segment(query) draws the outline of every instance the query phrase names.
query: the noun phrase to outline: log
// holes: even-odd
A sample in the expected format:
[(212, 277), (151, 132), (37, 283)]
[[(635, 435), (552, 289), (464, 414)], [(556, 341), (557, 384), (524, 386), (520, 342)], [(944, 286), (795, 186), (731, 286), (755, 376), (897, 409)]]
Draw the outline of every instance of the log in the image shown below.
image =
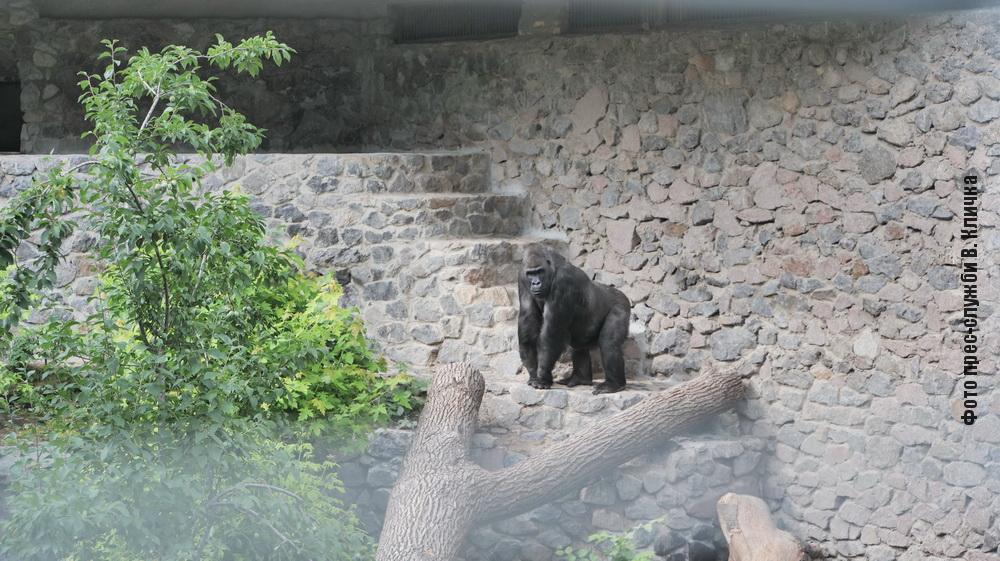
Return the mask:
[(721, 527), (730, 551), (729, 561), (801, 561), (806, 559), (804, 549), (791, 534), (776, 527), (770, 515), (770, 510), (762, 499), (753, 496), (728, 493), (717, 502), (717, 510)]
[(649, 451), (698, 421), (727, 409), (743, 392), (743, 379), (737, 374), (712, 371), (687, 382), (649, 396), (627, 410), (554, 445), (536, 455), (504, 469), (489, 472), (469, 460), (470, 440), (476, 429), (485, 383), (480, 373), (465, 363), (439, 366), (432, 379), (426, 403), (395, 486), (391, 492), (376, 555), (376, 561), (450, 561), (456, 557), (470, 529), (531, 510), (578, 489), (630, 459)]

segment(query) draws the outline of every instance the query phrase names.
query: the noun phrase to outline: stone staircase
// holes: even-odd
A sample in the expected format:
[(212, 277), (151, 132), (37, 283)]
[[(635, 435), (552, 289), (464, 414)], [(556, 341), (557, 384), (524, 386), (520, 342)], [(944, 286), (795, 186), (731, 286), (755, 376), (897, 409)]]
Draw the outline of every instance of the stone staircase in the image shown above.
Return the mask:
[(300, 239), (298, 246), (310, 266), (321, 272), (334, 272), (345, 289), (345, 303), (359, 306), (369, 333), (386, 357), (417, 375), (426, 375), (437, 362), (468, 361), (481, 369), (513, 375), (518, 367), (516, 331), (517, 302), (516, 277), (524, 246), (540, 240), (564, 249), (562, 242), (526, 235), (532, 205), (527, 191), (514, 189), (493, 190), (488, 153), (470, 151), (458, 152), (359, 154), (249, 155), (211, 179), (210, 189), (236, 185), (254, 196), (257, 209), (268, 218), (272, 226)]
[[(277, 226), (302, 239), (301, 249), (311, 265), (320, 271), (335, 271), (345, 288), (345, 301), (360, 308), (370, 335), (392, 362), (403, 364), (414, 374), (427, 376), (435, 363), (467, 361), (492, 375), (514, 377), (520, 368), (516, 334), (517, 300), (516, 280), (524, 246), (539, 241), (566, 251), (566, 241), (527, 234), (532, 210), (528, 192), (517, 188), (495, 189), (491, 179), (489, 155), (479, 151), (462, 152), (358, 154), (260, 155), (247, 156), (219, 177), (215, 188), (234, 182), (257, 197), (259, 208)], [(646, 371), (640, 336), (629, 341), (628, 372)], [(599, 360), (595, 354), (595, 368), (600, 373)]]

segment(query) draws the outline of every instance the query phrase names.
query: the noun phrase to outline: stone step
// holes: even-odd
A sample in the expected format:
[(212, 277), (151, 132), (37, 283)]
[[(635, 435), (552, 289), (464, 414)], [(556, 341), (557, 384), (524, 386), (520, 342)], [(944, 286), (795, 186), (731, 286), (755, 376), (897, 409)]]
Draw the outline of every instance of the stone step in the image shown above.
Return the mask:
[(261, 195), (270, 190), (295, 192), (302, 195), (317, 194), (351, 195), (381, 193), (485, 193), (491, 189), (489, 154), (478, 151), (457, 151), (453, 152), (325, 154), (253, 154), (238, 158), (231, 168), (220, 170), (208, 178), (205, 183), (209, 188), (232, 187), (239, 185), (241, 189), (255, 195)]
[(257, 211), (270, 218), (270, 227), (283, 229), (290, 235), (296, 235), (309, 243), (304, 249), (308, 251), (313, 248), (337, 248), (344, 250), (395, 242), (411, 243), (422, 239), (483, 237), (487, 236), (510, 237), (521, 234), (530, 211), (530, 199), (526, 193), (501, 194), (495, 193), (451, 194), (376, 194), (343, 196), (337, 195), (304, 196), (293, 202), (268, 205), (258, 202)]
[[(539, 445), (560, 440), (633, 406), (652, 395), (675, 386), (681, 382), (668, 378), (641, 378), (630, 382), (625, 390), (611, 394), (594, 395), (590, 386), (567, 387), (556, 385), (546, 391), (527, 386), (526, 377), (513, 379), (486, 373), (486, 390), (480, 410), (479, 424), (481, 432), (491, 434), (508, 450), (530, 451)], [(731, 411), (712, 419), (714, 439), (727, 434), (739, 438), (738, 417)]]
[(472, 236), (514, 236), (521, 233), (530, 211), (530, 200), (527, 193), (510, 194), (479, 193), (475, 194), (395, 195), (375, 195), (349, 204), (347, 210), (353, 212), (357, 205), (364, 209), (363, 225), (383, 231), (383, 241), (386, 234), (408, 240), (423, 238), (448, 238)]

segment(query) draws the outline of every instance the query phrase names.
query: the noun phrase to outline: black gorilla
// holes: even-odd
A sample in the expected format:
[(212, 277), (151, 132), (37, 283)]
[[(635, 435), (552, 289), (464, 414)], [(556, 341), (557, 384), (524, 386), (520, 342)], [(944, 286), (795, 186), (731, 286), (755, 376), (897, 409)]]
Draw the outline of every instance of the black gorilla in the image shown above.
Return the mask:
[(596, 346), (600, 349), (606, 380), (594, 388), (594, 394), (620, 391), (625, 385), (623, 346), (627, 336), (630, 316), (630, 302), (622, 292), (614, 288), (593, 282), (582, 270), (567, 262), (563, 256), (545, 246), (534, 244), (526, 248), (518, 284), (520, 307), (518, 325), (518, 335), (521, 361), (529, 372), (529, 385), (542, 389), (551, 388), (553, 367), (568, 344), (572, 350), (573, 373), (570, 377), (559, 382), (571, 386), (592, 383), (590, 350)]

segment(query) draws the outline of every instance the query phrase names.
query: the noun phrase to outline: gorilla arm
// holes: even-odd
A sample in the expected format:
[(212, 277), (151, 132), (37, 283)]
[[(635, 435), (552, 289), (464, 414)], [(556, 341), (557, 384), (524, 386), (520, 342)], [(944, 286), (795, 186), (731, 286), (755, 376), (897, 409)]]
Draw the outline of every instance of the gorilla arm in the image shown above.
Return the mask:
[(518, 283), (519, 305), (518, 330), (519, 354), (522, 363), (529, 373), (529, 384), (537, 379), (538, 363), (538, 347), (543, 318), (540, 308), (528, 290), (525, 278), (520, 278)]
[(558, 309), (558, 301), (553, 302), (547, 302), (542, 315), (542, 326), (538, 344), (538, 359), (537, 384), (532, 386), (539, 388), (550, 388), (553, 382), (552, 371), (556, 362), (562, 354), (568, 344), (569, 336), (569, 319), (571, 314)]

